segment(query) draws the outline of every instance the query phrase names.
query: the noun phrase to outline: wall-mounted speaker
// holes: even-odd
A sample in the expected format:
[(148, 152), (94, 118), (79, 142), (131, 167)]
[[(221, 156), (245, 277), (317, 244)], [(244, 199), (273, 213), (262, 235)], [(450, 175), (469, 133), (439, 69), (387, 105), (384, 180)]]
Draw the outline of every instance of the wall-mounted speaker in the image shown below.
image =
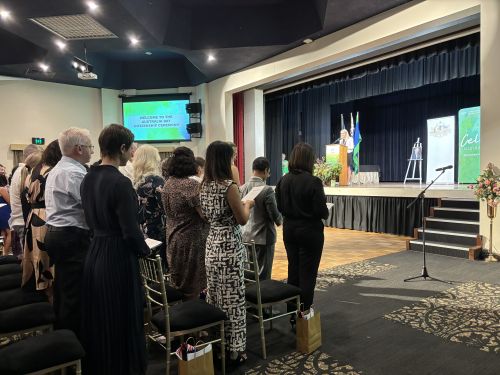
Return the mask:
[(186, 105), (186, 112), (189, 114), (196, 114), (201, 113), (201, 103), (189, 103), (187, 104)]
[(202, 131), (202, 127), (201, 123), (197, 122), (198, 123), (191, 123), (186, 126), (187, 132), (190, 134), (198, 134), (201, 136)]

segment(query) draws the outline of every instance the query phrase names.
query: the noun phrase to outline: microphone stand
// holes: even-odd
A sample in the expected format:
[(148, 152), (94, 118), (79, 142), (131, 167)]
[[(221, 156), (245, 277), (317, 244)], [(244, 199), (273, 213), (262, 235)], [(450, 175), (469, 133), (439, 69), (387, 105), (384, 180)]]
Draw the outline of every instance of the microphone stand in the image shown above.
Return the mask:
[(426, 281), (428, 280), (432, 281), (436, 281), (445, 283), (452, 284), (451, 282), (438, 279), (430, 276), (427, 269), (426, 264), (426, 255), (425, 226), (424, 207), (425, 195), (426, 191), (445, 173), (446, 169), (443, 169), (439, 175), (421, 192), (419, 194), (406, 208), (407, 209), (411, 208), (420, 198), (421, 212), (422, 234), (422, 245), (423, 261), (423, 265), (422, 270), (420, 275), (411, 277), (404, 279), (404, 283), (405, 282), (422, 278)]

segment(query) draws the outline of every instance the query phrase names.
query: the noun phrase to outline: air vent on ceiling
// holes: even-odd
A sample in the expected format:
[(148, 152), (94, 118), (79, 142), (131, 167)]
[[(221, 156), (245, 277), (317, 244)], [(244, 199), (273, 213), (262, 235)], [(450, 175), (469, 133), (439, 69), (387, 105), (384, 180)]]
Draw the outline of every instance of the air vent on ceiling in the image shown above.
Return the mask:
[(117, 36), (90, 16), (85, 14), (80, 14), (78, 15), (72, 15), (32, 18), (30, 20), (51, 32), (67, 40), (92, 39), (117, 38)]

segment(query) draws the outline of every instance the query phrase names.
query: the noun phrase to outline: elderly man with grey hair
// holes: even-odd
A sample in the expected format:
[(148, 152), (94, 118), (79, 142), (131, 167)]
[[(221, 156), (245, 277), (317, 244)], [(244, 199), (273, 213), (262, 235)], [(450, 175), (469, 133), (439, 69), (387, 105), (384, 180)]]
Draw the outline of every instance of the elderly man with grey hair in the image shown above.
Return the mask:
[(46, 217), (47, 232), (45, 238), (45, 247), (55, 268), (54, 293), (54, 308), (56, 316), (56, 328), (72, 329), (79, 337), (81, 321), (81, 281), (85, 257), (90, 243), (90, 232), (85, 220), (80, 192), (80, 185), (87, 172), (86, 165), (90, 160), (93, 153), (93, 147), (88, 129), (70, 128), (61, 133), (58, 138), (59, 145), (63, 156), (49, 174), (46, 182), (45, 193)]
[(12, 177), (11, 183), (9, 191), (11, 210), (11, 216), (9, 220), (9, 226), (15, 232), (12, 244), (13, 255), (20, 257), (22, 256), (22, 245), (24, 242), (24, 234), (25, 222), (23, 212), (22, 199), (21, 199), (24, 188), (25, 179), (29, 172), (26, 163), (27, 160), (35, 159), (35, 154), (41, 155), (41, 148), (33, 143), (24, 148), (23, 153), (23, 162), (20, 162)]

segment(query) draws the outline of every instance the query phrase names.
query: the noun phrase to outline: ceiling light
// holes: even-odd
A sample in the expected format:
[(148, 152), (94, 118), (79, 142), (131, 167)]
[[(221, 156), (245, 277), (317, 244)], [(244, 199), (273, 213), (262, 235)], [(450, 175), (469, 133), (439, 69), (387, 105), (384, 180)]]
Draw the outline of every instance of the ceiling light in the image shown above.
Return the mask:
[(49, 70), (49, 66), (47, 64), (43, 63), (40, 63), (38, 64), (40, 68), (43, 72), (47, 72)]
[(60, 40), (56, 40), (55, 43), (58, 46), (61, 51), (65, 50), (66, 46), (67, 46), (66, 43), (65, 43)]
[(139, 40), (134, 36), (130, 36), (129, 39), (132, 46), (134, 46), (138, 44), (139, 42)]
[(72, 64), (73, 68), (77, 69), (79, 65), (78, 62), (74, 61), (72, 61)]
[(1, 10), (0, 11), (0, 18), (2, 18), (4, 20), (8, 19), (9, 18), (10, 18), (11, 13), (8, 11), (3, 9)]
[(86, 4), (90, 11), (96, 11), (99, 6), (96, 2), (92, 1), (87, 1)]
[(80, 65), (79, 68), (80, 71), (85, 72), (86, 70), (86, 66), (84, 65)]
[(148, 51), (146, 51), (145, 54), (149, 56), (153, 55), (152, 54), (152, 52)]
[(216, 60), (214, 55), (213, 54), (209, 54), (207, 58), (207, 61), (210, 62), (214, 62)]
[(309, 38), (307, 38), (303, 40), (304, 45), (305, 44), (309, 44), (313, 42), (313, 39)]

